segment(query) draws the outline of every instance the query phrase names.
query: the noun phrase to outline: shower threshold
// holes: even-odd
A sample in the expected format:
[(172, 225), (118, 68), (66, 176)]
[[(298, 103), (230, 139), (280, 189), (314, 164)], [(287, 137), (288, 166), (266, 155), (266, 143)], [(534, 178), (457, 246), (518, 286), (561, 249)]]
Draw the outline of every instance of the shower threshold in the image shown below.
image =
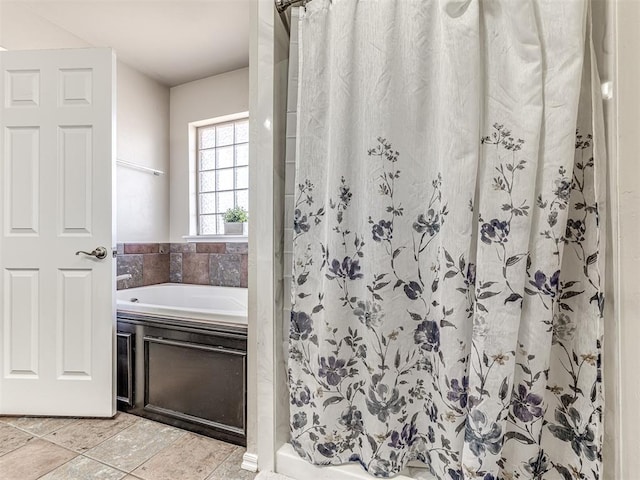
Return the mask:
[[(303, 459), (298, 455), (290, 444), (284, 444), (276, 453), (276, 467), (277, 473), (299, 480), (312, 478), (315, 480), (370, 480), (376, 478), (367, 473), (359, 464), (348, 464), (337, 466), (315, 466)], [(426, 467), (416, 467), (410, 466), (402, 473), (392, 478), (395, 480), (436, 480), (434, 476), (428, 471)]]

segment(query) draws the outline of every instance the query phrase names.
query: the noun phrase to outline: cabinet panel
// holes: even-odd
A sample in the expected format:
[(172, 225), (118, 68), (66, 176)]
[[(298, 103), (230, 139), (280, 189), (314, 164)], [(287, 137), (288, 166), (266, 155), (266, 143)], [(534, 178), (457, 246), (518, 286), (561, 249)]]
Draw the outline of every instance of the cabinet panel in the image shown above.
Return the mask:
[(221, 326), (184, 321), (173, 323), (168, 319), (162, 319), (138, 316), (131, 318), (118, 314), (118, 407), (123, 411), (239, 445), (246, 446), (246, 331), (230, 330)]
[(134, 335), (130, 333), (117, 332), (117, 401), (133, 408), (134, 404), (133, 387), (134, 383), (133, 354), (133, 345)]
[(215, 427), (241, 434), (244, 433), (245, 363), (246, 353), (206, 345), (194, 344), (150, 337), (145, 337), (146, 363), (146, 374), (145, 409), (175, 416), (179, 418), (187, 417)]

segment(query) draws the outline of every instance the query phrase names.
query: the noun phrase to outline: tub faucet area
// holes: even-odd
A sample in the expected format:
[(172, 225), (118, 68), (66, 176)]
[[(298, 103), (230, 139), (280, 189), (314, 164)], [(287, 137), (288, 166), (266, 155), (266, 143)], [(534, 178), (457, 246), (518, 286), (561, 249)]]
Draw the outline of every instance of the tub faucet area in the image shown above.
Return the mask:
[(116, 280), (117, 282), (130, 279), (132, 278), (132, 275), (130, 274), (122, 274), (116, 276)]

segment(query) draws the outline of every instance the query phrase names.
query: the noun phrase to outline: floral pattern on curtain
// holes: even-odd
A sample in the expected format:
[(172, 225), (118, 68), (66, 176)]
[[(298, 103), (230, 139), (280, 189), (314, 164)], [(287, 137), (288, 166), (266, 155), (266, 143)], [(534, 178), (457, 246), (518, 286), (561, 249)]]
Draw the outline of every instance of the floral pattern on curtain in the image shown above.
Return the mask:
[(602, 404), (601, 353), (603, 302), (602, 187), (602, 124), (596, 99), (598, 82), (586, 22), (585, 2), (519, 1), (313, 1), (302, 16), (297, 186), (294, 214), (294, 257), (289, 359), (291, 442), (301, 456), (318, 465), (358, 462), (371, 474), (385, 478), (400, 473), (410, 460), (423, 461), (438, 480), (600, 479), (602, 455)]

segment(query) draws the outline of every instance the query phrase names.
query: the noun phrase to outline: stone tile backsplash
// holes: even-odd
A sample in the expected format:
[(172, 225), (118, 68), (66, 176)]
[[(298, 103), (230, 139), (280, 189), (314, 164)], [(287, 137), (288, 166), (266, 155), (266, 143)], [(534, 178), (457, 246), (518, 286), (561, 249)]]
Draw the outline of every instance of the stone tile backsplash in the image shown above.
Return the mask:
[(173, 255), (182, 255), (182, 269), (181, 273), (182, 277), (182, 283), (195, 284), (210, 284), (209, 254), (205, 253), (192, 253), (175, 254)]
[(118, 282), (118, 289), (123, 289), (168, 282), (239, 287), (247, 287), (248, 257), (248, 243), (125, 243), (117, 245), (117, 274), (131, 274), (133, 278)]
[(169, 280), (169, 244), (151, 243), (126, 243), (117, 245), (118, 256), (117, 257), (117, 274), (131, 274), (133, 278), (117, 282), (117, 289), (130, 288), (162, 283), (167, 283)]

